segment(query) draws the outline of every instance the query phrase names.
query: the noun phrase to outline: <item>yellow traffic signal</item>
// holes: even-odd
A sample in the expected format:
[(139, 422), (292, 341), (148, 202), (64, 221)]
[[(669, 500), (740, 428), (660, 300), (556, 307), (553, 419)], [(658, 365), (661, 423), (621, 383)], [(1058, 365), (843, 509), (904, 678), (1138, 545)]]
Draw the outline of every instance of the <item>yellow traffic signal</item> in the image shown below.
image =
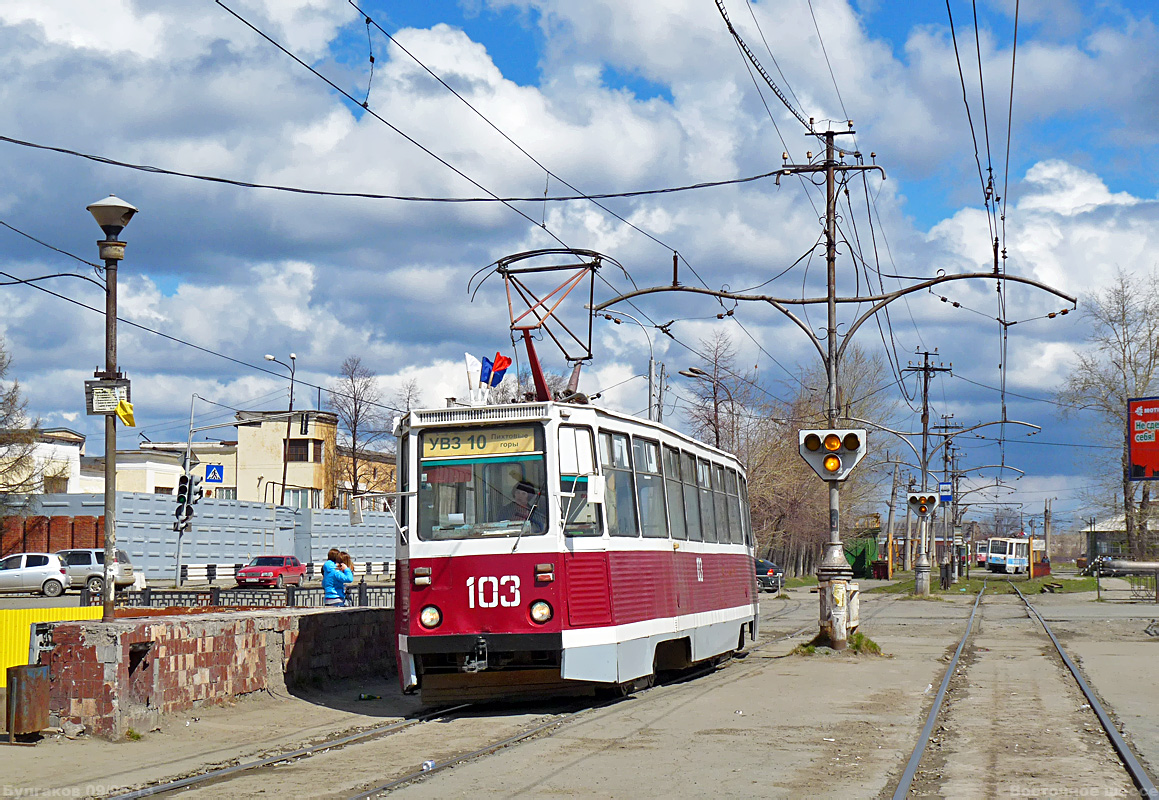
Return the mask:
[(799, 430), (799, 453), (820, 477), (828, 481), (844, 480), (866, 453), (864, 430), (844, 430)]
[(910, 493), (907, 496), (907, 503), (911, 511), (919, 518), (925, 518), (930, 516), (939, 504), (938, 494)]

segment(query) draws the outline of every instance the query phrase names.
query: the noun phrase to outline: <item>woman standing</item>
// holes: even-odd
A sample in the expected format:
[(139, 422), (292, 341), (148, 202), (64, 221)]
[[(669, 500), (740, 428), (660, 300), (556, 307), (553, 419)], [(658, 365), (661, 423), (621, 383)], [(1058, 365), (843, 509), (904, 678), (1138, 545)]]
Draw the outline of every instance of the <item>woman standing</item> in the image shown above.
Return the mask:
[(324, 563), (322, 569), (322, 583), (324, 590), (324, 604), (329, 607), (338, 607), (345, 606), (345, 585), (353, 581), (353, 574), (351, 568), (343, 561), (341, 551), (333, 547), (328, 553), (327, 559)]

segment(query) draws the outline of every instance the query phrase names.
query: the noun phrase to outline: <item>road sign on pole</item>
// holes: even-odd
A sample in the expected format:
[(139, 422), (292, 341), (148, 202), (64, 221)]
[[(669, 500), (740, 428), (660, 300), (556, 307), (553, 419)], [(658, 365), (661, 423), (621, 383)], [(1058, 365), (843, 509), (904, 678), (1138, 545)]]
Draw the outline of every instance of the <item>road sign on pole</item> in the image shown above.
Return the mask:
[(952, 502), (952, 483), (948, 482), (940, 482), (938, 487), (939, 491), (939, 501), (942, 503), (947, 503)]

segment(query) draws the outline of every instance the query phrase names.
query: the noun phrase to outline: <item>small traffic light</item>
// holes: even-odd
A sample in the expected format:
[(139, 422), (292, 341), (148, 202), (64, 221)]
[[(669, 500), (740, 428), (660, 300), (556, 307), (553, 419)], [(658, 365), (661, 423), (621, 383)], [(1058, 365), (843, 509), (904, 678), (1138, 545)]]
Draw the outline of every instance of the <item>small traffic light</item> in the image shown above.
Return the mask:
[(826, 480), (845, 480), (866, 453), (866, 431), (862, 429), (833, 429), (829, 430), (799, 430), (799, 453), (819, 476)]
[(190, 482), (190, 487), (191, 503), (196, 503), (200, 501), (205, 494), (205, 490), (200, 486), (203, 479), (199, 476), (193, 476)]
[(924, 519), (930, 517), (939, 505), (939, 498), (937, 492), (922, 492), (920, 493), (908, 493), (907, 502), (909, 509), (915, 514), (918, 519)]

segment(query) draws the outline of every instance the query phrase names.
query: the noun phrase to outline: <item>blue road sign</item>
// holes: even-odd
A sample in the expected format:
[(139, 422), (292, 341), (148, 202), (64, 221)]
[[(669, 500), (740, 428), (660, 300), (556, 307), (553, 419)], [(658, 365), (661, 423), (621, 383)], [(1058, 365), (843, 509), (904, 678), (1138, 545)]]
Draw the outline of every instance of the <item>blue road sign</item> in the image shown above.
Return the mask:
[(223, 483), (223, 479), (224, 469), (222, 464), (207, 464), (205, 470), (205, 483)]
[(952, 502), (952, 484), (949, 482), (939, 482), (939, 502), (946, 503)]

